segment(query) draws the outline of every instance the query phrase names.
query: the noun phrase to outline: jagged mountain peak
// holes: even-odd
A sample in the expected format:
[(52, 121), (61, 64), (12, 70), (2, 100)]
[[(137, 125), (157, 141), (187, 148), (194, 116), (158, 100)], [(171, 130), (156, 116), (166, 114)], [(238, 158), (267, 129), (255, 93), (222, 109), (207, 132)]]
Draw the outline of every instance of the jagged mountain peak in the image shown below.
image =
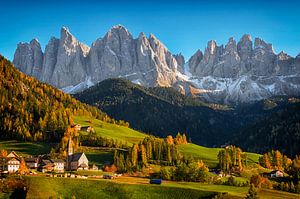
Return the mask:
[(250, 34), (245, 34), (241, 37), (240, 42), (252, 41), (252, 38)]
[(286, 53), (287, 52), (281, 51), (277, 56), (279, 60), (289, 60), (287, 59), (293, 58)]
[(78, 42), (76, 38), (74, 38), (76, 37), (72, 35), (69, 29), (70, 28), (64, 27), (62, 27), (61, 30), (60, 35), (60, 39), (62, 43), (76, 43)]
[(142, 39), (147, 37), (146, 36), (144, 32), (140, 32), (138, 38), (138, 39)]
[(225, 50), (236, 50), (237, 46), (235, 39), (232, 37), (230, 37), (227, 44), (226, 43)]
[(237, 43), (231, 36), (225, 46), (218, 45), (214, 39), (208, 42), (204, 52), (198, 49), (186, 64), (182, 54), (172, 54), (163, 43), (152, 34), (147, 37), (142, 31), (135, 40), (127, 29), (121, 25), (116, 25), (111, 28), (103, 38), (99, 38), (93, 43), (91, 48), (80, 42), (71, 34), (68, 28), (62, 26), (60, 40), (52, 37), (46, 47), (44, 55), (41, 50), (38, 41), (34, 40), (29, 43), (19, 43), (14, 58), (14, 63), (20, 70), (41, 80), (68, 91), (74, 91), (78, 89), (83, 89), (105, 79), (115, 77), (122, 77), (144, 86), (159, 86), (174, 87), (186, 93), (190, 92), (192, 86), (202, 98), (214, 102), (244, 102), (253, 101), (280, 94), (284, 95), (294, 94), (300, 94), (300, 77), (296, 75), (300, 73), (300, 56), (293, 58), (283, 52), (276, 55), (272, 45), (259, 38), (255, 38), (253, 43), (250, 34), (244, 34)]
[(211, 54), (215, 54), (216, 50), (218, 46), (217, 47), (217, 42), (214, 40), (210, 40), (207, 44), (207, 46), (206, 51), (210, 53)]
[(264, 41), (263, 39), (259, 38), (255, 38), (254, 45), (254, 49), (265, 49), (273, 53), (274, 53), (273, 45)]
[(124, 38), (128, 39), (132, 39), (133, 37), (131, 33), (123, 26), (119, 24), (120, 25), (116, 25), (111, 28), (107, 33), (105, 37), (105, 38), (109, 39), (114, 38), (120, 38), (124, 39)]
[(40, 44), (37, 38), (35, 38), (31, 40), (30, 43), (32, 46), (40, 46)]

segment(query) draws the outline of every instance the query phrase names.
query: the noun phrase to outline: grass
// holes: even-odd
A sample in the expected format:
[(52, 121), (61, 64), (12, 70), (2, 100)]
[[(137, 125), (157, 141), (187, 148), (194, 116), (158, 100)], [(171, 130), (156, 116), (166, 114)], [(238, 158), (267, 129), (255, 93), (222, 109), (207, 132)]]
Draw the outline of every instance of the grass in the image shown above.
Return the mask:
[[(200, 159), (204, 161), (205, 164), (209, 166), (209, 168), (216, 168), (218, 164), (218, 161), (217, 156), (221, 148), (209, 148), (201, 146), (194, 144), (186, 144), (184, 145), (179, 145), (179, 149), (181, 153), (188, 157), (188, 156), (192, 156), (196, 159)], [(247, 152), (249, 163), (257, 163), (260, 156), (260, 154), (250, 153)]]
[(183, 145), (179, 145), (179, 151), (185, 155), (186, 156), (192, 156), (196, 159), (200, 159), (204, 161), (204, 163), (208, 165), (210, 168), (214, 168), (217, 167), (218, 162), (217, 158), (220, 148), (209, 148), (201, 146), (194, 144), (187, 144)]
[(0, 141), (0, 149), (4, 149), (8, 151), (8, 153), (11, 151), (15, 151), (18, 155), (25, 156), (32, 156), (41, 154), (45, 154), (50, 152), (51, 147), (55, 145), (55, 143), (41, 143), (35, 142), (37, 143), (29, 142), (23, 142), (12, 140), (10, 141)]
[[(75, 123), (85, 126), (89, 125), (93, 127), (98, 135), (105, 137), (110, 138), (124, 142), (126, 142), (129, 144), (137, 143), (144, 139), (147, 135), (129, 128), (113, 124), (105, 123), (99, 120), (91, 118), (84, 116), (76, 116), (74, 119)], [(211, 168), (216, 168), (218, 163), (217, 157), (218, 153), (222, 148), (209, 148), (201, 146), (194, 144), (188, 144), (186, 145), (180, 145), (179, 148), (180, 152), (187, 156), (192, 156), (196, 159), (201, 159)], [(252, 153), (248, 153), (248, 159), (252, 162), (258, 162), (259, 154)], [(85, 133), (84, 131), (80, 133)]]
[[(158, 186), (149, 184), (149, 179), (145, 178), (129, 177), (123, 177), (112, 180), (73, 179), (59, 178), (33, 177), (27, 177), (29, 188), (27, 198), (47, 198), (51, 197), (56, 198), (60, 197), (65, 198), (70, 198), (74, 196), (77, 198), (202, 198), (204, 197), (211, 198), (217, 193), (227, 193), (230, 195), (226, 198), (244, 198), (248, 191), (249, 187), (237, 187), (222, 185), (205, 184), (194, 182), (181, 182), (163, 181), (162, 185)], [(259, 189), (259, 198), (275, 198), (273, 199), (285, 198), (290, 199), (295, 198), (299, 198), (299, 195), (280, 191), (265, 189)]]
[(89, 161), (89, 164), (94, 164), (100, 168), (102, 168), (103, 167), (105, 163), (109, 162), (113, 162), (113, 151), (109, 150), (107, 150), (101, 149), (101, 150), (94, 147), (80, 146), (77, 151), (80, 152), (84, 152), (86, 155)]
[[(105, 137), (114, 139), (119, 141), (126, 142), (131, 145), (135, 143), (137, 143), (143, 140), (147, 135), (127, 127), (121, 126), (114, 124), (106, 123), (99, 120), (87, 117), (77, 116), (74, 117), (74, 122), (79, 124), (82, 126), (92, 126), (98, 135)], [(84, 133), (86, 132), (82, 132), (80, 133)]]
[(28, 183), (27, 199), (38, 198), (60, 198), (58, 197), (67, 198), (72, 198), (73, 195), (77, 198), (106, 198), (110, 199), (115, 198), (130, 198), (134, 199), (145, 198), (166, 198), (164, 199), (173, 198), (201, 198), (205, 197), (208, 198), (212, 198), (216, 193), (214, 192), (197, 190), (193, 189), (177, 187), (166, 187), (154, 185), (132, 184), (115, 183), (115, 182), (107, 180), (92, 180), (57, 178), (35, 177), (27, 177)]

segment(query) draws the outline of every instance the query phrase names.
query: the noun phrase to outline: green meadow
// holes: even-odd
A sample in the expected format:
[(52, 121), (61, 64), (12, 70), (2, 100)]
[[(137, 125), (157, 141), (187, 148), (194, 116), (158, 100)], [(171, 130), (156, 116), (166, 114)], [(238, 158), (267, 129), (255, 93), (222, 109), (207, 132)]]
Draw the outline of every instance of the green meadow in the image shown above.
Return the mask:
[(31, 156), (36, 155), (49, 153), (51, 148), (52, 147), (56, 145), (56, 143), (42, 143), (34, 142), (36, 143), (30, 142), (22, 142), (14, 140), (9, 140), (11, 141), (0, 141), (0, 149), (4, 149), (8, 151), (8, 152), (13, 151), (15, 151), (18, 155), (25, 156)]
[[(178, 198), (182, 199), (189, 198), (213, 198), (218, 193), (225, 193), (229, 194), (224, 198), (245, 198), (248, 191), (249, 187), (237, 187), (222, 185), (215, 185), (192, 182), (178, 182), (164, 181), (162, 185), (150, 185), (148, 179), (142, 178), (128, 178), (112, 180), (108, 180), (100, 179), (96, 180), (88, 179), (54, 178), (42, 177), (26, 177), (28, 187), (27, 198), (31, 199), (34, 198), (73, 198), (71, 197), (80, 198), (96, 198), (121, 199), (125, 198), (135, 199), (144, 198), (148, 199), (155, 198), (161, 198), (166, 199), (170, 198), (174, 199)], [(299, 198), (299, 195), (274, 190), (264, 189), (260, 189), (258, 192), (260, 198), (275, 199), (285, 198), (290, 199)]]
[[(131, 145), (134, 143), (137, 143), (143, 140), (147, 135), (143, 133), (137, 131), (130, 128), (114, 124), (106, 123), (102, 121), (88, 117), (76, 116), (75, 115), (74, 122), (81, 125), (82, 126), (92, 126), (98, 135), (102, 136), (103, 137), (111, 138), (119, 141), (126, 142)], [(80, 132), (84, 134), (86, 132)]]
[(27, 177), (28, 185), (27, 199), (33, 199), (40, 198), (38, 199), (59, 198), (91, 198), (122, 199), (137, 199), (144, 198), (142, 199), (153, 198), (166, 198), (164, 199), (173, 198), (212, 198), (217, 192), (204, 191), (193, 189), (177, 187), (169, 187), (153, 185), (115, 183), (108, 180), (100, 180), (78, 179), (55, 178), (37, 177)]
[[(179, 145), (179, 149), (183, 154), (187, 156), (191, 156), (195, 158), (195, 159), (199, 159), (203, 160), (205, 164), (206, 164), (211, 168), (216, 168), (218, 164), (218, 161), (217, 156), (221, 148), (209, 148), (201, 146), (194, 144), (186, 144), (184, 145)], [(248, 157), (249, 163), (257, 163), (260, 156), (260, 154), (251, 153), (247, 153)]]

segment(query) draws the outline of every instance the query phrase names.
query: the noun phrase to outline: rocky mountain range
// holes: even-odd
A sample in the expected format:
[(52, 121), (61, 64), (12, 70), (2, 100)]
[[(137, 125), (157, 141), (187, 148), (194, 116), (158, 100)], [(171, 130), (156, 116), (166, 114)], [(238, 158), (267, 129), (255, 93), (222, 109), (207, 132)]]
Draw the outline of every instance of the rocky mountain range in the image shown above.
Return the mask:
[(144, 33), (140, 33), (138, 38), (134, 38), (128, 30), (119, 24), (111, 28), (103, 38), (99, 38), (89, 47), (76, 39), (67, 28), (62, 27), (60, 39), (52, 37), (43, 52), (38, 41), (34, 39), (29, 43), (19, 43), (15, 53), (13, 62), (16, 67), (26, 74), (31, 75), (44, 82), (48, 83), (69, 93), (75, 93), (85, 89), (103, 80), (114, 77), (120, 77), (128, 79), (135, 83), (148, 87), (160, 86), (165, 87), (173, 87), (186, 94), (200, 97), (210, 102), (223, 103), (243, 103), (256, 101), (276, 95), (300, 95), (300, 55), (294, 58), (283, 52), (276, 54), (272, 46), (261, 39), (255, 37), (254, 46), (250, 35), (244, 35), (238, 43), (231, 37), (227, 44), (218, 46), (215, 41), (209, 41), (204, 53), (199, 50), (186, 62), (182, 54), (174, 55), (152, 33), (148, 38)]

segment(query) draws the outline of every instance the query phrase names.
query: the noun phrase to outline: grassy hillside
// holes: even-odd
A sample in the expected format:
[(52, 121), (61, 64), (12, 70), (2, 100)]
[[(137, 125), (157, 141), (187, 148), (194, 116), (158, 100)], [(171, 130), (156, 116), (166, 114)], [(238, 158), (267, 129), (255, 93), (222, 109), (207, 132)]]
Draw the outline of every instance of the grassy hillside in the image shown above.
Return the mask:
[(165, 187), (153, 185), (134, 185), (114, 183), (106, 180), (92, 180), (70, 179), (65, 179), (38, 177), (28, 177), (28, 185), (29, 187), (27, 195), (27, 199), (38, 198), (47, 198), (47, 199), (51, 197), (56, 198), (60, 197), (65, 198), (71, 198), (73, 195), (77, 198), (112, 198), (126, 198), (136, 199), (143, 198), (185, 198), (201, 198), (206, 197), (210, 198), (214, 196), (215, 192), (202, 191), (193, 189), (182, 188), (178, 187)]
[[(162, 198), (166, 199), (171, 198), (211, 198), (218, 193), (226, 193), (230, 194), (225, 198), (244, 198), (248, 191), (248, 187), (235, 187), (223, 185), (214, 185), (191, 182), (179, 182), (163, 181), (163, 184), (159, 186), (149, 184), (149, 180), (145, 178), (127, 177), (122, 177), (111, 181), (109, 180), (73, 179), (57, 178), (35, 177), (27, 177), (29, 189), (28, 190), (27, 198), (47, 198), (51, 197), (56, 198), (60, 197), (67, 198), (74, 196), (77, 198), (126, 198)], [(269, 199), (279, 199), (283, 198), (290, 199), (298, 198), (300, 195), (273, 190), (260, 189), (259, 192), (259, 197)]]
[[(92, 126), (98, 135), (105, 137), (110, 138), (124, 142), (126, 142), (131, 145), (134, 143), (137, 143), (143, 140), (147, 135), (127, 127), (121, 126), (114, 124), (106, 123), (96, 119), (84, 116), (75, 116), (74, 118), (74, 122), (83, 126), (88, 126), (86, 125)], [(84, 134), (86, 132), (80, 132)]]
[[(83, 125), (89, 125), (93, 127), (98, 135), (109, 138), (116, 139), (123, 142), (127, 142), (130, 145), (134, 143), (137, 143), (143, 140), (147, 135), (137, 131), (131, 129), (126, 127), (113, 124), (105, 123), (99, 120), (83, 116), (78, 116), (74, 117), (75, 124), (76, 123)], [(218, 163), (217, 156), (221, 148), (209, 148), (201, 146), (194, 144), (187, 144), (185, 145), (179, 145), (179, 151), (187, 156), (192, 156), (196, 159), (201, 159), (211, 168), (215, 168)], [(248, 158), (250, 162), (258, 162), (259, 154), (252, 153), (248, 153)], [(97, 150), (93, 156), (91, 152), (91, 157), (97, 157)], [(84, 131), (80, 133), (85, 133)]]
[[(214, 168), (217, 167), (218, 161), (217, 156), (221, 148), (209, 148), (201, 146), (194, 144), (187, 144), (185, 145), (179, 145), (179, 149), (184, 155), (188, 156), (192, 156), (196, 159), (202, 159), (210, 168)], [(249, 162), (256, 163), (257, 163), (260, 156), (259, 154), (251, 153), (247, 153)]]
[(171, 88), (147, 88), (134, 84), (127, 80), (121, 79), (109, 79), (103, 81), (96, 85), (74, 96), (81, 101), (98, 107), (116, 119), (128, 121), (133, 128), (151, 134), (161, 137), (165, 137), (169, 135), (175, 136), (178, 132), (187, 133), (188, 137), (195, 143), (205, 146), (219, 145), (224, 143), (226, 135), (229, 135), (233, 127), (227, 117), (224, 117), (224, 112), (215, 110), (197, 99), (185, 96)]
[(107, 79), (88, 89), (74, 96), (84, 102), (98, 107), (112, 116), (117, 119), (122, 119), (128, 121), (134, 129), (137, 129), (160, 137), (164, 137), (170, 134), (174, 136), (178, 131), (186, 134), (193, 142), (202, 146), (214, 147), (229, 143), (239, 146), (245, 151), (264, 153), (273, 149), (277, 149), (291, 156), (300, 153), (299, 144), (299, 104), (291, 107), (291, 104), (299, 102), (299, 99), (288, 96), (279, 96), (249, 104), (242, 104), (230, 108), (225, 106), (205, 104), (198, 99), (185, 96), (171, 88), (148, 88), (134, 84), (127, 80), (119, 79)]
[(37, 142), (39, 143), (27, 142), (22, 142), (14, 140), (9, 140), (11, 141), (0, 141), (0, 149), (4, 149), (8, 151), (8, 152), (13, 151), (15, 151), (18, 155), (25, 156), (32, 156), (36, 155), (49, 153), (52, 146), (55, 146), (55, 143), (45, 143)]
[(40, 82), (34, 78), (26, 75), (17, 70), (9, 61), (0, 55), (0, 134), (0, 138), (5, 139), (13, 139), (25, 141), (35, 141), (46, 142), (53, 141), (58, 142), (69, 125), (72, 124), (73, 115), (77, 114), (84, 115), (89, 115), (94, 117), (101, 118), (106, 115), (98, 109), (82, 103), (52, 86)]

